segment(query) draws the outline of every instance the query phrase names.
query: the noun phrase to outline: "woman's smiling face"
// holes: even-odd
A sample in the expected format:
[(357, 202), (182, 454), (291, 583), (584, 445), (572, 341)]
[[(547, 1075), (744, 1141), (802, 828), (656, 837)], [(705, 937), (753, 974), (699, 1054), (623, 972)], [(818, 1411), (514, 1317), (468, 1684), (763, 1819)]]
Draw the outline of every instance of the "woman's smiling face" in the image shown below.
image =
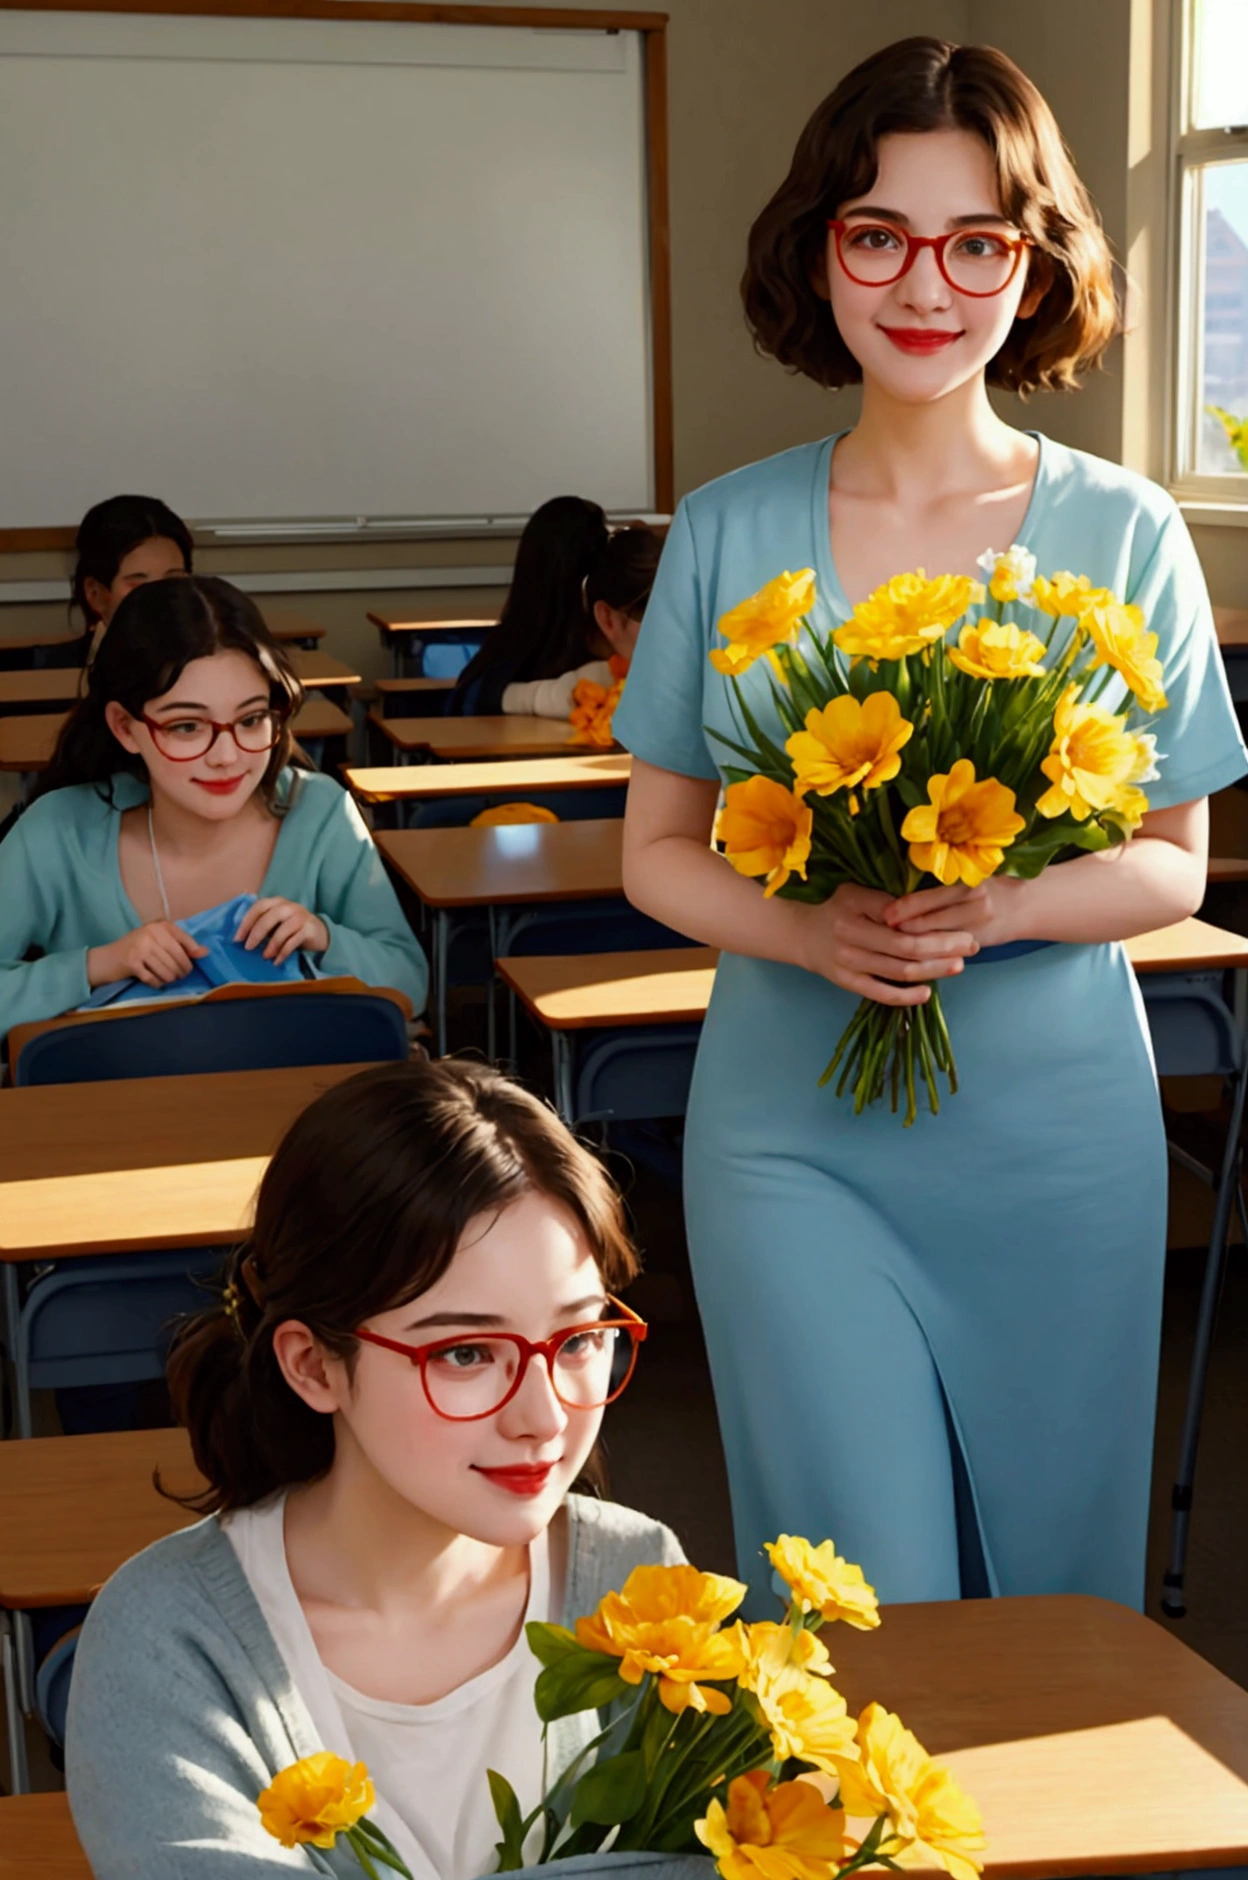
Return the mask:
[[(1044, 288), (1028, 285), (1028, 254), (1003, 291), (983, 298), (959, 292), (944, 277), (931, 248), (920, 249), (908, 271), (887, 285), (864, 285), (849, 278), (838, 257), (836, 234), (829, 229), (823, 269), (814, 285), (827, 298), (844, 342), (862, 369), (863, 377), (900, 403), (932, 403), (982, 374), (1002, 346), (1016, 317), (1027, 317), (1039, 302)], [(889, 134), (878, 142), (878, 175), (868, 193), (836, 205), (836, 216), (851, 227), (875, 221), (918, 236), (936, 236), (972, 225), (1012, 238), (1020, 232), (1003, 216), (991, 153), (981, 137), (965, 129)]]
[(238, 649), (225, 649), (188, 663), (166, 693), (145, 703), (143, 719), (131, 716), (119, 702), (111, 701), (105, 708), (106, 720), (122, 747), (144, 759), (154, 796), (160, 796), (206, 820), (218, 822), (234, 818), (259, 788), (270, 762), (271, 750), (243, 751), (230, 731), (220, 733), (201, 756), (185, 760), (180, 747), (193, 748), (206, 734), (200, 729), (208, 721), (241, 727), (243, 736), (262, 723), (270, 708), (270, 682), (256, 661)]

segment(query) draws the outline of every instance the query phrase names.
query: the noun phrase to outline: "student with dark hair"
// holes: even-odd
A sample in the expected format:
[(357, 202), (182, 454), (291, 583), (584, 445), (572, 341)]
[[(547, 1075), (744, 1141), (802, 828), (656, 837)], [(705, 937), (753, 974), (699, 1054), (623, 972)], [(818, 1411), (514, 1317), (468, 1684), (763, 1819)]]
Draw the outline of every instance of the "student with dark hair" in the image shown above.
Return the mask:
[[(1010, 60), (991, 48), (915, 36), (884, 48), (843, 77), (801, 131), (789, 170), (751, 229), (742, 296), (759, 349), (823, 387), (862, 384), (856, 425), (741, 469), (685, 497), (675, 518), (614, 731), (633, 756), (623, 856), (627, 895), (644, 911), (722, 953), (687, 1110), (685, 1189), (690, 1249), (727, 1453), (742, 1575), (767, 1594), (757, 1549), (775, 1531), (833, 1535), (890, 1601), (1063, 1592), (1142, 1600), (1165, 1248), (1166, 1147), (1143, 1009), (1122, 940), (1191, 915), (1204, 896), (1208, 796), (1246, 770), (1198, 558), (1172, 498), (1144, 477), (1005, 422), (988, 393), (1075, 387), (1119, 329), (1110, 247), (1044, 97)], [(1136, 840), (1023, 879), (1006, 876), (894, 897), (846, 884), (821, 905), (767, 895), (715, 852), (711, 831), (741, 718), (732, 683), (710, 664), (720, 618), (786, 570), (814, 570), (819, 639), (904, 571), (976, 577), (988, 546), (1020, 549), (1017, 619), (1052, 626), (1028, 605), (1029, 568), (1080, 575), (1142, 611), (1164, 669), (1169, 706), (1157, 727), (1165, 759)], [(937, 979), (963, 1076), (959, 1092), (905, 1132), (885, 1105), (859, 1116), (819, 1076), (860, 999), (920, 1008)], [(785, 738), (765, 657), (740, 682), (764, 735)]]
[(426, 986), (426, 960), (405, 921), (368, 831), (348, 795), (329, 777), (292, 768), (291, 719), (303, 695), (299, 680), (250, 599), (221, 579), (193, 576), (141, 585), (119, 605), (88, 674), (87, 691), (67, 721), (40, 794), (0, 845), (0, 1037), (18, 1023), (51, 1017), (83, 1004), (94, 988), (133, 976), (152, 988), (174, 985), (205, 952), (177, 923), (243, 894), (256, 895), (234, 937), (278, 964), (302, 949), (324, 970), (403, 990), (421, 1010)]
[(523, 1636), (525, 1620), (575, 1621), (639, 1564), (677, 1564), (683, 1555), (669, 1530), (627, 1509), (570, 1492), (592, 1461), (604, 1407), (625, 1387), (646, 1327), (615, 1298), (637, 1270), (619, 1198), (603, 1168), (542, 1102), (488, 1068), (448, 1060), (368, 1069), (327, 1091), (294, 1123), (262, 1179), (251, 1239), (228, 1260), (222, 1293), (176, 1333), (169, 1364), (170, 1394), (208, 1488), (190, 1503), (208, 1517), (135, 1557), (102, 1589), (87, 1619), (75, 1663), (67, 1736), (67, 1780), (74, 1822), (96, 1880), (159, 1880), (239, 1874), (264, 1880), (309, 1869), (307, 1851), (285, 1852), (263, 1831), (255, 1800), (281, 1769), (320, 1749), (367, 1764), (379, 1798), (372, 1813), (418, 1880), (465, 1880), (494, 1868), (497, 1833), (486, 1770), (506, 1776), (526, 1814), (597, 1729), (590, 1713), (542, 1728), (532, 1699), (538, 1667)]
[(95, 504), (83, 518), (76, 536), (71, 602), (93, 633), (93, 651), (121, 601), (142, 583), (193, 572), (193, 541), (187, 525), (163, 502), (146, 496), (120, 495)]
[(585, 604), (585, 581), (602, 556), (610, 534), (601, 506), (576, 496), (560, 496), (545, 503), (532, 514), (517, 547), (512, 584), (498, 622), (461, 675), (445, 709), (452, 715), (492, 715), (509, 709), (506, 700), (510, 689), (533, 681), (556, 679), (584, 665), (591, 652), (591, 619)]

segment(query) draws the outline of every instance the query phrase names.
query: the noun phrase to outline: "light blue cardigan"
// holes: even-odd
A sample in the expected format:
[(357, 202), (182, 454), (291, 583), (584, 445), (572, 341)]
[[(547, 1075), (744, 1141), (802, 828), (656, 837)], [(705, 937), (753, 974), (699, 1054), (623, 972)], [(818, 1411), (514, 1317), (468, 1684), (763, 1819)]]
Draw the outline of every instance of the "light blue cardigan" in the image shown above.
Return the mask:
[[(320, 1743), (236, 1556), (214, 1516), (151, 1546), (124, 1565), (100, 1592), (85, 1623), (75, 1662), (68, 1715), (66, 1773), (73, 1822), (97, 1880), (286, 1880), (291, 1873), (331, 1873), (359, 1880), (360, 1869), (349, 1849), (327, 1853), (285, 1849), (262, 1828), (254, 1802), (276, 1773), (308, 1754), (341, 1746)], [(638, 1564), (676, 1564), (685, 1558), (674, 1535), (661, 1524), (615, 1504), (570, 1496), (564, 1623), (588, 1612)], [(610, 1868), (614, 1878), (644, 1873), (643, 1880), (712, 1880), (712, 1864), (699, 1858), (637, 1855), (578, 1859), (541, 1871), (562, 1877)], [(563, 1769), (599, 1726), (590, 1712), (551, 1726), (551, 1777)]]
[[(121, 811), (148, 800), (148, 784), (127, 773), (114, 776), (112, 805), (95, 785), (77, 785), (50, 792), (30, 805), (0, 846), (0, 1040), (18, 1023), (43, 1020), (74, 1009), (89, 998), (86, 951), (113, 942), (142, 923), (123, 888), (117, 859)], [(366, 984), (396, 988), (410, 996), (417, 1014), (424, 1008), (428, 965), (405, 920), (374, 843), (351, 798), (329, 776), (286, 768), (279, 779), (279, 804), (286, 806), (275, 847), (260, 893), (297, 900), (326, 922), (331, 944), (317, 962), (327, 974), (353, 975)], [(25, 960), (32, 949), (43, 957)]]

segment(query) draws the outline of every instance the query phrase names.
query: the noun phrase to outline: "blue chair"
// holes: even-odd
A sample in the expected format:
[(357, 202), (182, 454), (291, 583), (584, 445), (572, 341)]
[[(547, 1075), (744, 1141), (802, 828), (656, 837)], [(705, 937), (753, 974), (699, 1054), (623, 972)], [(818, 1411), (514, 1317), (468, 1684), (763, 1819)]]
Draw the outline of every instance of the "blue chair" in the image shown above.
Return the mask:
[(411, 1053), (406, 1026), (411, 1007), (402, 995), (345, 978), (271, 985), (224, 985), (194, 1001), (109, 1009), (15, 1028), (9, 1041), (13, 1081), (17, 1086), (353, 1062), (403, 1061)]
[(479, 646), (479, 641), (437, 640), (426, 643), (421, 668), (422, 676), (431, 678), (456, 679), (473, 657)]
[(35, 1710), (42, 1727), (53, 1744), (63, 1748), (65, 1740), (67, 1711), (74, 1658), (81, 1631), (81, 1624), (73, 1627), (58, 1640), (38, 1665), (35, 1680)]
[(1159, 1076), (1219, 1075), (1225, 1080), (1230, 1096), (1230, 1119), (1219, 1168), (1207, 1166), (1174, 1143), (1168, 1144), (1171, 1158), (1215, 1190), (1215, 1205), (1202, 1289), (1177, 1469), (1171, 1495), (1172, 1522), (1168, 1563), (1163, 1576), (1162, 1611), (1172, 1619), (1185, 1616), (1185, 1570), (1195, 1471), (1213, 1337), (1226, 1266), (1231, 1209), (1236, 1206), (1244, 1238), (1248, 1243), (1248, 1215), (1242, 1191), (1242, 1134), (1248, 1078), (1248, 1049), (1221, 971), (1143, 977), (1141, 984)]

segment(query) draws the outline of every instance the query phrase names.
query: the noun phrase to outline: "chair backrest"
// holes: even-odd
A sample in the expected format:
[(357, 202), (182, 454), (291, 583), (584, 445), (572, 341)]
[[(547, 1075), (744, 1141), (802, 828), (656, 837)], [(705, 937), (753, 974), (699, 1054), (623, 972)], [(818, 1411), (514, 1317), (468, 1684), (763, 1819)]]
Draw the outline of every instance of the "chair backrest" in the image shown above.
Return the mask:
[(422, 676), (434, 678), (456, 679), (477, 651), (479, 643), (474, 641), (438, 640), (426, 645), (422, 665)]
[(407, 1024), (412, 1008), (404, 994), (388, 988), (370, 988), (351, 978), (272, 985), (232, 985), (218, 988), (198, 1000), (69, 1015), (43, 1024), (15, 1027), (9, 1038), (11, 1075), (17, 1086), (354, 1062), (403, 1061), (410, 1053)]
[(701, 1029), (700, 1025), (673, 1024), (604, 1033), (586, 1050), (576, 1077), (574, 1122), (639, 1120), (684, 1115)]
[(58, 1746), (64, 1746), (69, 1693), (74, 1659), (82, 1625), (77, 1625), (60, 1638), (38, 1667), (35, 1684), (35, 1702), (36, 1712), (49, 1738)]

